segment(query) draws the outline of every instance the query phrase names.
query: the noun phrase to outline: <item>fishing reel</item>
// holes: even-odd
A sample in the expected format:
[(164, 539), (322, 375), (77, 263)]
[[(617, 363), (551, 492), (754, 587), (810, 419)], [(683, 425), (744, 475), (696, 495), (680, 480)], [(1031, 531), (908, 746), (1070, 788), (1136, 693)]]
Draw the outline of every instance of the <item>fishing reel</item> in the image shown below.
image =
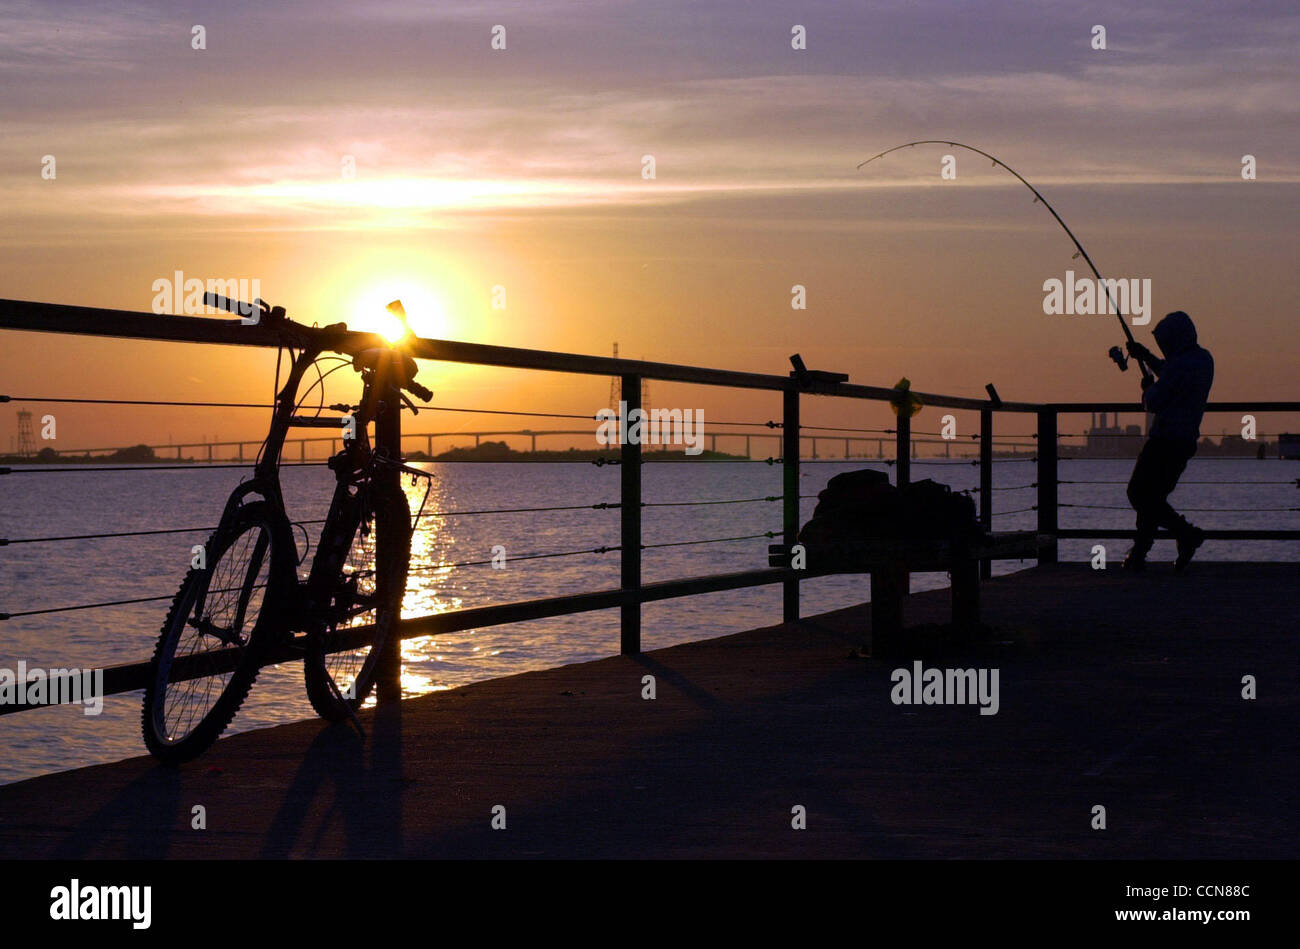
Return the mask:
[(1108, 353), (1109, 357), (1114, 361), (1122, 372), (1127, 371), (1128, 365), (1128, 358), (1119, 346), (1112, 346)]

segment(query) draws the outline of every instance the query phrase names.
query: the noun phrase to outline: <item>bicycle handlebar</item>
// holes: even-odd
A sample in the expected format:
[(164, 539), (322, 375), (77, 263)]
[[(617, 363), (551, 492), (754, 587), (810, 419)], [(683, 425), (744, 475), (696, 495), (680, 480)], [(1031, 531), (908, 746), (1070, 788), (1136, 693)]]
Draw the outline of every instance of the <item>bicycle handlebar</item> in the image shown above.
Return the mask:
[(245, 317), (254, 314), (259, 316), (253, 323), (271, 327), (286, 335), (294, 345), (306, 345), (314, 343), (322, 348), (334, 349), (343, 352), (336, 337), (347, 331), (346, 323), (338, 323), (323, 327), (308, 327), (288, 319), (284, 307), (270, 305), (258, 297), (251, 304), (211, 292), (206, 292), (203, 299), (206, 306), (224, 310)]
[(212, 292), (206, 292), (203, 299), (206, 306), (224, 310), (245, 317), (255, 314), (275, 318), (284, 316), (284, 309), (278, 307), (273, 309), (259, 298), (252, 303), (241, 301)]
[[(272, 307), (259, 298), (249, 303), (211, 292), (206, 292), (203, 299), (205, 305), (246, 317), (255, 313), (259, 314), (259, 323), (263, 317), (270, 324), (283, 331), (291, 331), (300, 338), (314, 338), (317, 343), (324, 343), (323, 336), (333, 336), (346, 332), (346, 323), (339, 323), (324, 327), (307, 327), (289, 320), (283, 307)], [(409, 378), (400, 385), (414, 394), (426, 403), (433, 399), (432, 391)], [(340, 346), (338, 340), (332, 340), (327, 347), (342, 352), (348, 352), (346, 348)], [(414, 364), (412, 360), (412, 375), (414, 371)]]

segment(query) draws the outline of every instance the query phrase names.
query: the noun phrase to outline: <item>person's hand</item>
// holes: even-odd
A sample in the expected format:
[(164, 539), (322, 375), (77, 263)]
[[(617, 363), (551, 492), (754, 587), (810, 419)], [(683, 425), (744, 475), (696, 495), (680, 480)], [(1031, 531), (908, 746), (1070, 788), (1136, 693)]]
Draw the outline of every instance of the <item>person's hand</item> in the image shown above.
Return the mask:
[(1148, 362), (1152, 361), (1153, 353), (1146, 347), (1142, 344), (1134, 340), (1129, 340), (1125, 346), (1129, 355), (1142, 361)]

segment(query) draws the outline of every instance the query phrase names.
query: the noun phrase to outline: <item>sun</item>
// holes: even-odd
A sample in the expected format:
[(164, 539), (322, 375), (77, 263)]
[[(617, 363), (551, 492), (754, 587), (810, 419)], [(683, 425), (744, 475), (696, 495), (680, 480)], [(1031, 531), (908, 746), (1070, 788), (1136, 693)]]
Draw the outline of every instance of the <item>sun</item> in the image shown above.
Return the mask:
[(409, 325), (417, 336), (435, 338), (446, 336), (447, 313), (441, 297), (437, 291), (418, 281), (401, 279), (385, 279), (374, 283), (358, 294), (347, 321), (350, 329), (378, 333), (393, 343), (404, 335), (405, 328), (399, 319), (387, 311), (386, 306), (394, 300), (400, 300), (406, 312)]

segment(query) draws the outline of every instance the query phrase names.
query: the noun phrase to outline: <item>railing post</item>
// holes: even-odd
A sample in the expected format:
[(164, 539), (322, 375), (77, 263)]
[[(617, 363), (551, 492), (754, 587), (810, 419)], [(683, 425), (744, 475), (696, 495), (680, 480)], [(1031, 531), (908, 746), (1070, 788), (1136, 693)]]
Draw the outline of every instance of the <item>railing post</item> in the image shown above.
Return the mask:
[[(980, 467), (980, 524), (986, 532), (992, 532), (993, 442), (993, 409), (986, 408), (980, 410), (980, 453), (979, 457)], [(980, 562), (980, 579), (989, 579), (991, 575), (991, 560), (985, 559)]]
[[(793, 385), (783, 392), (783, 431), (782, 435), (783, 487), (783, 541), (787, 554), (796, 543), (800, 525), (800, 481), (799, 472), (800, 450), (800, 393)], [(798, 579), (791, 579), (783, 582), (783, 622), (797, 622), (800, 618), (800, 592)]]
[[(881, 635), (880, 648), (882, 652), (895, 648), (885, 640), (886, 632), (877, 634), (876, 630), (889, 630), (902, 625), (902, 600), (910, 593), (910, 573), (901, 564), (878, 576), (873, 572), (871, 589), (873, 624), (873, 636)], [(896, 487), (901, 490), (910, 484), (911, 438), (911, 419), (908, 399), (905, 394), (898, 405), (896, 429)], [(873, 653), (877, 649), (873, 641)]]
[(1037, 469), (1038, 491), (1038, 533), (1052, 535), (1052, 540), (1049, 546), (1040, 550), (1039, 563), (1056, 563), (1058, 559), (1058, 546), (1056, 535), (1058, 528), (1058, 493), (1057, 472), (1058, 450), (1057, 417), (1056, 409), (1040, 409), (1038, 413), (1038, 462)]
[[(401, 459), (401, 403), (396, 391), (390, 393), (390, 369), (381, 362), (379, 376), (375, 381), (376, 390), (381, 394), (375, 421), (376, 450), (386, 451), (389, 458)], [(381, 704), (401, 701), (401, 639), (394, 629), (387, 637), (377, 663), (376, 676), (376, 701)], [(384, 481), (383, 487), (401, 492), (401, 472), (395, 467), (380, 467), (375, 477)], [(376, 563), (376, 569), (380, 577), (392, 573), (391, 565)], [(377, 548), (377, 559), (381, 551)]]
[[(620, 651), (624, 654), (638, 654), (641, 650), (640, 636), (641, 615), (642, 465), (641, 443), (639, 439), (635, 442), (625, 439), (621, 447), (621, 575), (620, 586), (624, 594), (631, 598), (621, 605)], [(642, 378), (637, 374), (624, 374), (621, 378), (621, 397), (624, 402), (628, 428), (633, 424), (632, 414), (641, 410)]]
[(904, 401), (897, 416), (896, 437), (896, 486), (901, 488), (910, 483), (911, 437), (911, 426), (908, 402)]

